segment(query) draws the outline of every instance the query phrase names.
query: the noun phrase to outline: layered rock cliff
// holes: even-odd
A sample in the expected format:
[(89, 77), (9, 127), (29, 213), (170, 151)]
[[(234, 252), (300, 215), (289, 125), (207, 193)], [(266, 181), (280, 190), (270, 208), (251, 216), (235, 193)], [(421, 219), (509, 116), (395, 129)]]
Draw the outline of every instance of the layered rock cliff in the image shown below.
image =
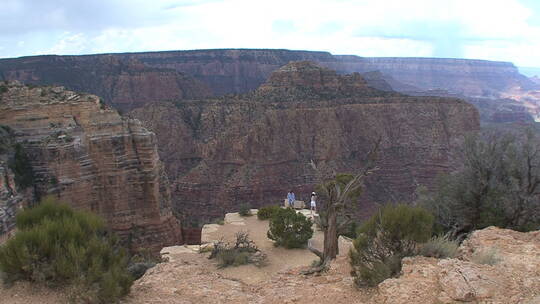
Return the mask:
[(210, 90), (206, 85), (195, 79), (179, 72), (169, 69), (149, 67), (133, 59), (123, 59), (108, 55), (96, 55), (92, 56), (47, 56), (25, 57), (14, 59), (0, 59), (0, 80), (17, 80), (27, 84), (48, 85), (62, 85), (72, 90), (91, 93), (99, 96), (116, 108), (126, 111), (150, 102), (169, 100), (200, 98), (210, 95)]
[(142, 247), (158, 250), (163, 246), (180, 243), (182, 239), (179, 223), (172, 213), (167, 177), (158, 156), (155, 135), (141, 126), (137, 120), (123, 118), (114, 110), (103, 104), (97, 96), (72, 92), (60, 87), (44, 87), (30, 88), (14, 82), (2, 86), (0, 97), (0, 123), (12, 129), (16, 141), (23, 146), (33, 169), (33, 189), (37, 196), (54, 195), (76, 208), (90, 210), (104, 216), (110, 227), (120, 235), (126, 243), (134, 249)]
[(171, 68), (193, 76), (209, 84), (215, 94), (234, 93), (242, 93), (256, 88), (266, 80), (272, 71), (291, 61), (309, 60), (342, 73), (381, 71), (397, 91), (412, 91), (416, 88), (424, 90), (445, 89), (453, 93), (468, 96), (497, 96), (502, 92), (514, 86), (519, 86), (529, 89), (534, 85), (528, 78), (520, 74), (518, 70), (512, 63), (479, 60), (432, 58), (390, 58), (363, 57), (347, 55), (335, 55), (325, 52), (278, 50), (228, 49), (230, 50), (207, 50), (119, 54), (114, 56), (135, 58), (150, 66)]
[(131, 113), (157, 134), (160, 153), (169, 173), (175, 207), (189, 218), (207, 220), (222, 216), (224, 212), (237, 209), (240, 204), (249, 203), (254, 207), (280, 203), (288, 190), (292, 187), (301, 199), (307, 199), (317, 182), (308, 163), (312, 160), (341, 172), (353, 172), (360, 169), (364, 157), (378, 137), (382, 139), (379, 164), (380, 170), (367, 181), (367, 189), (364, 200), (383, 203), (402, 199), (408, 201), (419, 183), (429, 185), (437, 174), (451, 169), (451, 151), (465, 132), (479, 130), (478, 112), (469, 104), (457, 99), (433, 97), (410, 97), (396, 93), (379, 91), (369, 87), (359, 74), (340, 76), (334, 72), (303, 61), (289, 64), (275, 72), (263, 86), (250, 94), (209, 100), (152, 104)]
[(203, 97), (209, 94), (220, 95), (231, 93), (244, 93), (255, 89), (265, 82), (272, 72), (291, 61), (309, 60), (342, 73), (368, 73), (379, 70), (382, 74), (377, 75), (369, 74), (365, 77), (371, 85), (382, 89), (390, 85), (394, 90), (405, 92), (424, 90), (445, 89), (451, 93), (466, 96), (499, 97), (502, 92), (514, 87), (519, 87), (528, 90), (539, 85), (518, 72), (517, 68), (511, 63), (479, 60), (427, 58), (375, 58), (344, 55), (333, 55), (327, 52), (297, 51), (269, 49), (223, 49), (217, 50), (176, 51), (77, 56), (39, 56), (0, 60), (0, 78), (38, 84), (59, 84), (81, 91), (86, 91), (99, 95), (116, 107), (123, 109), (131, 109), (149, 102), (185, 98), (189, 99)]

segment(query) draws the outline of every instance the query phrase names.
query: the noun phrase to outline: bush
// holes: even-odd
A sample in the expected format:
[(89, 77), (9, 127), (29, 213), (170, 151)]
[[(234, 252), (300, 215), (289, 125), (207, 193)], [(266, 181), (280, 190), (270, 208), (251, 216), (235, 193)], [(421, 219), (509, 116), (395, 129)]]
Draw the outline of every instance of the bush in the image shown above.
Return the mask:
[(215, 242), (211, 253), (209, 259), (217, 258), (218, 264), (218, 268), (223, 268), (231, 266), (238, 266), (251, 263), (259, 267), (265, 265), (266, 257), (256, 246), (252, 240), (250, 240), (247, 232), (240, 231), (236, 235), (236, 240), (234, 246), (221, 240), (222, 241)]
[(96, 303), (113, 303), (129, 292), (133, 279), (127, 270), (128, 260), (124, 250), (119, 247), (116, 238), (107, 235), (104, 222), (101, 218), (88, 212), (74, 211), (69, 206), (57, 203), (53, 198), (47, 198), (36, 207), (19, 213), (16, 218), (18, 232), (0, 248), (0, 269), (4, 274), (6, 281), (10, 282), (21, 280), (44, 283), (53, 286), (62, 286), (69, 285), (78, 291), (74, 293), (78, 301)]
[(445, 236), (434, 236), (427, 242), (421, 245), (418, 254), (423, 256), (430, 257), (445, 259), (446, 258), (454, 258), (458, 251), (459, 243), (454, 240), (450, 240)]
[(439, 177), (432, 192), (423, 189), (420, 193), (418, 203), (434, 213), (438, 227), (444, 232), (449, 232), (455, 238), (462, 238), (469, 232), (490, 226), (494, 226), (521, 231), (537, 230), (540, 225), (540, 200), (537, 194), (536, 185), (540, 177), (540, 141), (535, 133), (531, 129), (516, 136), (499, 132), (467, 137), (461, 149), (461, 159), (463, 166), (458, 171)]
[(260, 208), (257, 213), (257, 216), (259, 220), (266, 220), (272, 218), (275, 213), (282, 208), (276, 205), (271, 205), (273, 206), (268, 206)]
[(426, 242), (431, 237), (433, 222), (433, 216), (424, 209), (401, 204), (396, 206), (389, 205), (381, 209), (358, 229), (358, 235), (353, 243), (353, 247), (350, 253), (350, 260), (352, 268), (351, 274), (355, 277), (355, 283), (360, 286), (375, 286), (384, 280), (397, 275), (401, 270), (401, 261), (403, 257), (415, 255), (418, 243)]
[(270, 220), (269, 227), (267, 234), (268, 238), (275, 241), (274, 246), (282, 246), (286, 248), (302, 248), (306, 246), (308, 241), (313, 235), (312, 223), (310, 219), (307, 218), (303, 215), (289, 208), (283, 209), (280, 208), (273, 216)]
[(250, 205), (248, 204), (241, 204), (239, 210), (239, 215), (242, 216), (249, 216), (253, 215), (251, 213)]

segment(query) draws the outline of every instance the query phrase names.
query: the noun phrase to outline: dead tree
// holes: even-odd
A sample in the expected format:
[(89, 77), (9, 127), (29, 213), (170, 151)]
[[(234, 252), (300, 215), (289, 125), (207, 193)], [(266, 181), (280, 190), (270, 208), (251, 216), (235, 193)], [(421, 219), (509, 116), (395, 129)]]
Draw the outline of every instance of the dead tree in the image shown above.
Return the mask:
[[(348, 211), (355, 205), (362, 191), (364, 179), (379, 168), (374, 165), (381, 140), (380, 137), (374, 144), (371, 150), (367, 155), (363, 168), (360, 172), (355, 175), (349, 174), (337, 174), (333, 172), (330, 174), (326, 174), (311, 160), (311, 165), (315, 171), (317, 180), (319, 183), (318, 190), (326, 200), (324, 203), (324, 213), (320, 212), (321, 221), (321, 228), (324, 233), (323, 251), (322, 252), (312, 246), (311, 242), (308, 242), (308, 249), (320, 258), (319, 265), (304, 272), (304, 274), (309, 274), (319, 272), (325, 270), (331, 260), (335, 259), (339, 252), (338, 241), (339, 234), (350, 224), (351, 216)], [(343, 219), (338, 222), (338, 218)]]

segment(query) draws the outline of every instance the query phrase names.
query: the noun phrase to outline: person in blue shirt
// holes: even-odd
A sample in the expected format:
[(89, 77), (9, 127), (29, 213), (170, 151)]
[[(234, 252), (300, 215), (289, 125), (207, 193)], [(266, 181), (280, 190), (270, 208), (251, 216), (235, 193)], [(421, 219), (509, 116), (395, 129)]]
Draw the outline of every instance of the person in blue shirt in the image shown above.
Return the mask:
[(288, 203), (290, 208), (294, 208), (295, 196), (294, 192), (292, 191), (294, 190), (290, 190), (288, 194), (287, 195)]

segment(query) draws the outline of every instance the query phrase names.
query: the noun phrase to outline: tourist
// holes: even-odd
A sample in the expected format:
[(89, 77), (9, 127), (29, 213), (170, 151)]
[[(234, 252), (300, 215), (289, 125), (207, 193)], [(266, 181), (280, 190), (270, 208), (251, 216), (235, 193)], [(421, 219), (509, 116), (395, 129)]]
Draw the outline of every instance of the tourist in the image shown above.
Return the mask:
[(316, 197), (317, 197), (315, 192), (312, 192), (311, 196), (310, 207), (310, 212), (312, 216), (314, 211), (316, 214)]
[(292, 191), (294, 190), (290, 190), (288, 194), (287, 193), (287, 197), (288, 203), (290, 208), (294, 208), (295, 196), (294, 192)]

